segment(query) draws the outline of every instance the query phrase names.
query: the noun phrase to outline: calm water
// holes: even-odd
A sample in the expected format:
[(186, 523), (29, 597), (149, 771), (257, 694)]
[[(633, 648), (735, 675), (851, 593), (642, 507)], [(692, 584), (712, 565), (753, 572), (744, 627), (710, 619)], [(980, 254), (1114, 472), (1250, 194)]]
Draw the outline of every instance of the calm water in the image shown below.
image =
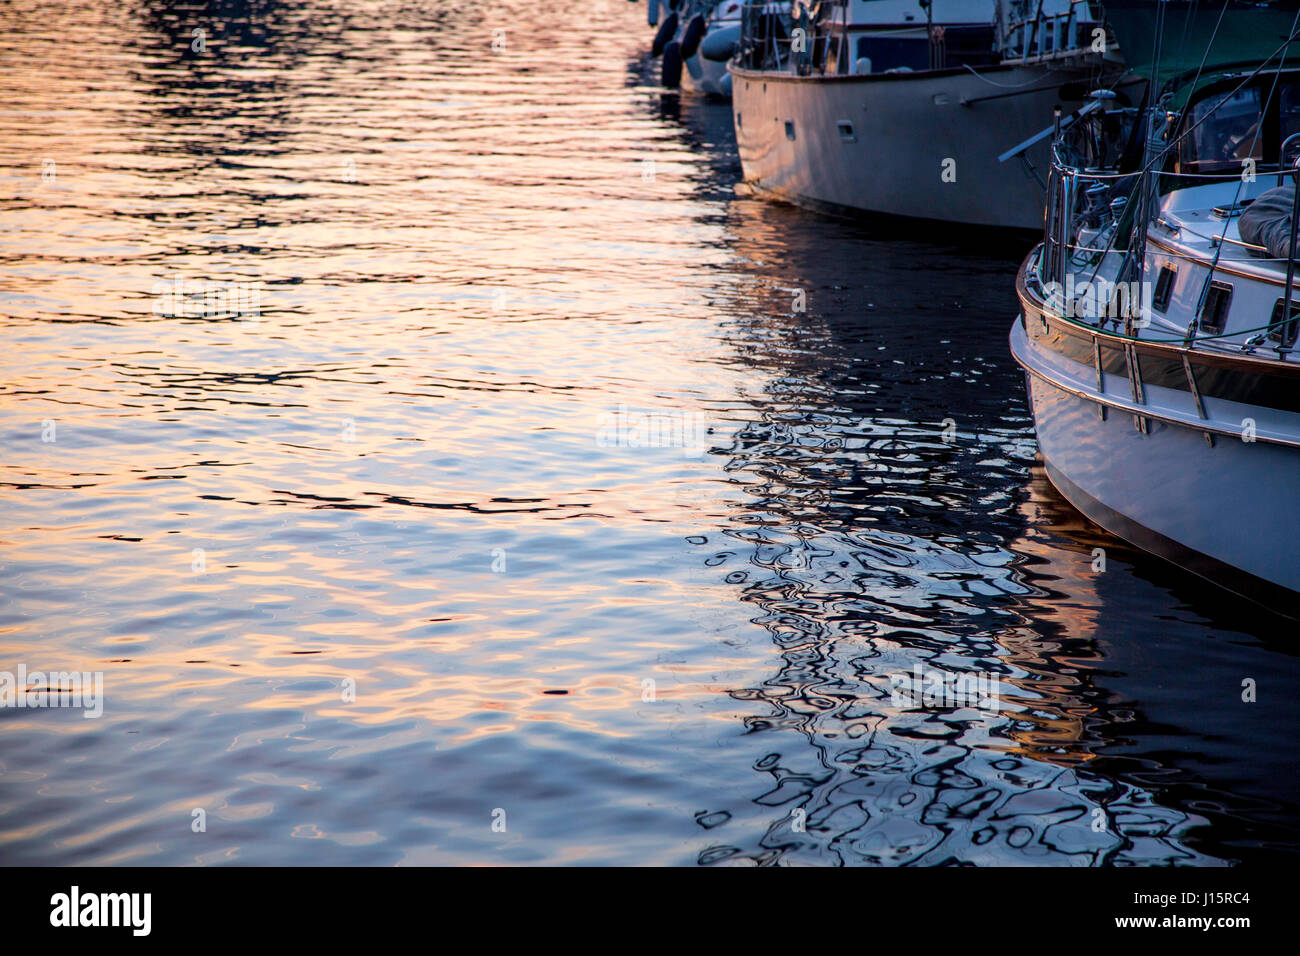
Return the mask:
[[(1091, 528), (1055, 495), (1038, 468), (1022, 382), (1006, 351), (1018, 246), (981, 250), (925, 244), (770, 203), (739, 191), (728, 107), (659, 95), (646, 63), (645, 7), (621, 1), (372, 2), (47, 4), (24, 0), (0, 5), (0, 368), (0, 669), (103, 671), (104, 715), (96, 721), (73, 709), (0, 709), (0, 861), (7, 863), (394, 863), (1218, 865), (1293, 855), (1300, 848), (1295, 626), (1227, 598)], [(916, 668), (1000, 675), (998, 707), (910, 708), (892, 700), (892, 677)], [(178, 281), (260, 289), (258, 315), (168, 309), (163, 291)], [(682, 429), (683, 448), (625, 442), (640, 413)], [(1245, 679), (1258, 681), (1258, 702), (1241, 702)]]

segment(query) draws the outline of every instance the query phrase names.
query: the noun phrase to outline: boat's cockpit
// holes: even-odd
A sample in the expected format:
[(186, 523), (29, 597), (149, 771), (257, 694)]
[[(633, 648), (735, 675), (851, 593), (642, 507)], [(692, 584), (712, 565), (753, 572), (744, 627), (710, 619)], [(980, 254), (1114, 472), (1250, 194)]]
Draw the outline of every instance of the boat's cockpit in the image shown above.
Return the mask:
[[(1067, 129), (1054, 147), (1042, 275), (1066, 288), (1091, 276), (1121, 275), (1136, 281), (1142, 305), (1138, 313), (1121, 316), (1136, 337), (1196, 342), (1197, 348), (1234, 352), (1274, 349), (1289, 361), (1300, 361), (1300, 291), (1286, 284), (1295, 276), (1293, 228), (1294, 193), (1276, 187), (1294, 184), (1300, 149), (1300, 70), (1242, 71), (1219, 72), (1190, 92), (1165, 94), (1140, 126), (1141, 111), (1122, 105), (1108, 90), (1096, 99), (1100, 106)], [(1098, 317), (1102, 327), (1114, 319), (1108, 301), (1081, 315)]]

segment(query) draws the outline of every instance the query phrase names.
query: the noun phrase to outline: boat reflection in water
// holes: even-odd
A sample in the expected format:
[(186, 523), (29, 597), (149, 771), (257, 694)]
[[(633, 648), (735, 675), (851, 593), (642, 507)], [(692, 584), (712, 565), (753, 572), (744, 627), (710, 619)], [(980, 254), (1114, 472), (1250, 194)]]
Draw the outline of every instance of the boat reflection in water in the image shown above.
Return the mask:
[[(732, 270), (717, 289), (723, 314), (741, 314), (740, 297), (754, 302), (748, 319), (732, 320), (730, 337), (755, 386), (738, 402), (735, 440), (720, 449), (737, 505), (715, 528), (696, 537), (706, 567), (733, 588), (778, 649), (781, 664), (766, 680), (729, 691), (743, 708), (743, 736), (757, 779), (749, 804), (712, 809), (697, 820), (710, 834), (698, 858), (702, 864), (783, 863), (1047, 865), (1213, 865), (1294, 852), (1295, 774), (1286, 729), (1300, 716), (1282, 691), (1300, 670), (1283, 645), (1250, 637), (1281, 626), (1210, 594), (1086, 523), (1044, 480), (1016, 370), (999, 339), (1004, 291), (1014, 276), (1016, 254), (985, 256), (871, 233), (795, 209), (741, 197), (727, 207), (729, 246), (752, 280), (738, 285)], [(996, 675), (996, 708), (959, 698), (954, 706), (911, 706), (896, 693), (920, 667), (925, 675)], [(1266, 679), (1268, 694), (1252, 705), (1241, 702), (1242, 678)], [(684, 111), (692, 137), (711, 139), (705, 110)], [(933, 262), (945, 262), (944, 285), (934, 285)], [(790, 309), (796, 291), (805, 293), (807, 312)]]

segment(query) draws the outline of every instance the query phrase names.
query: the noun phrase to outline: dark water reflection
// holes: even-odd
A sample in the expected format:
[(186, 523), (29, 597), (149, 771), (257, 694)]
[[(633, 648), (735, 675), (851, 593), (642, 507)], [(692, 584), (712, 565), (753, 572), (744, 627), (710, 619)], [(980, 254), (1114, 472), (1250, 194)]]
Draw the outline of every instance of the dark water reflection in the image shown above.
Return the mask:
[[(728, 109), (656, 91), (643, 62), (645, 8), (624, 3), (296, 3), (0, 8), (0, 143), (8, 192), (0, 208), (0, 382), (0, 671), (19, 664), (105, 671), (105, 716), (0, 709), (0, 862), (89, 863), (1225, 864), (1296, 853), (1296, 662), (1292, 626), (1222, 596), (1088, 527), (1041, 478), (1020, 377), (1006, 351), (1018, 248), (841, 223), (739, 193)], [(153, 282), (174, 277), (262, 283), (260, 321), (156, 315)], [(702, 452), (601, 445), (598, 422), (618, 407), (703, 416), (712, 428)], [(893, 677), (916, 668), (998, 675), (999, 707), (906, 708), (893, 701)], [(603, 37), (544, 28), (581, 20)], [(495, 29), (506, 29), (509, 56), (490, 53)], [(1258, 702), (1241, 703), (1242, 680), (1258, 681)], [(43, 421), (58, 420), (58, 442), (40, 441)], [(193, 809), (207, 810), (207, 832), (192, 832)]]
[[(1013, 240), (994, 239), (991, 256), (973, 253), (969, 235), (958, 245), (881, 239), (882, 224), (863, 228), (818, 218), (786, 206), (732, 203), (732, 249), (775, 295), (790, 286), (808, 291), (809, 312), (728, 325), (738, 356), (762, 374), (725, 466), (746, 497), (728, 527), (698, 542), (780, 648), (785, 665), (758, 686), (732, 690), (734, 697), (764, 705), (745, 725), (763, 744), (753, 805), (732, 813), (763, 832), (708, 847), (699, 859), (884, 864), (1198, 865), (1293, 855), (1296, 847), (1296, 750), (1287, 738), (1300, 713), (1289, 687), (1297, 672), (1291, 625), (1128, 548), (1087, 522), (1057, 495), (1038, 465), (1020, 374), (1005, 350), (1007, 297), (1020, 251)], [(972, 709), (901, 712), (891, 705), (891, 675), (911, 672), (917, 663), (949, 672), (997, 671), (1005, 680), (999, 714), (971, 717)], [(725, 141), (725, 118), (697, 105), (683, 120), (695, 139)], [(1255, 704), (1240, 699), (1245, 678), (1260, 685)], [(805, 814), (806, 832), (796, 832), (794, 808)]]

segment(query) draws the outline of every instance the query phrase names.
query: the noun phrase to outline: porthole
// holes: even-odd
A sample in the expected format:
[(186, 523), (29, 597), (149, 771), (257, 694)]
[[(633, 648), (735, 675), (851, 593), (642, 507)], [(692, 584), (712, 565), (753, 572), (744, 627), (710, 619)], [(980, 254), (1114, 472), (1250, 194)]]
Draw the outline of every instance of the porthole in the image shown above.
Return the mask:
[(1200, 317), (1200, 330), (1206, 334), (1217, 335), (1224, 331), (1233, 289), (1231, 284), (1213, 280), (1207, 290)]
[(1291, 304), (1289, 320), (1283, 321), (1283, 314), (1285, 307), (1285, 297), (1276, 300), (1270, 321), (1270, 328), (1268, 334), (1270, 340), (1279, 343), (1281, 347), (1289, 349), (1295, 345), (1300, 327), (1300, 300), (1294, 297)]
[(1176, 279), (1176, 271), (1168, 266), (1163, 266), (1159, 272), (1152, 298), (1152, 306), (1162, 312), (1167, 311)]

